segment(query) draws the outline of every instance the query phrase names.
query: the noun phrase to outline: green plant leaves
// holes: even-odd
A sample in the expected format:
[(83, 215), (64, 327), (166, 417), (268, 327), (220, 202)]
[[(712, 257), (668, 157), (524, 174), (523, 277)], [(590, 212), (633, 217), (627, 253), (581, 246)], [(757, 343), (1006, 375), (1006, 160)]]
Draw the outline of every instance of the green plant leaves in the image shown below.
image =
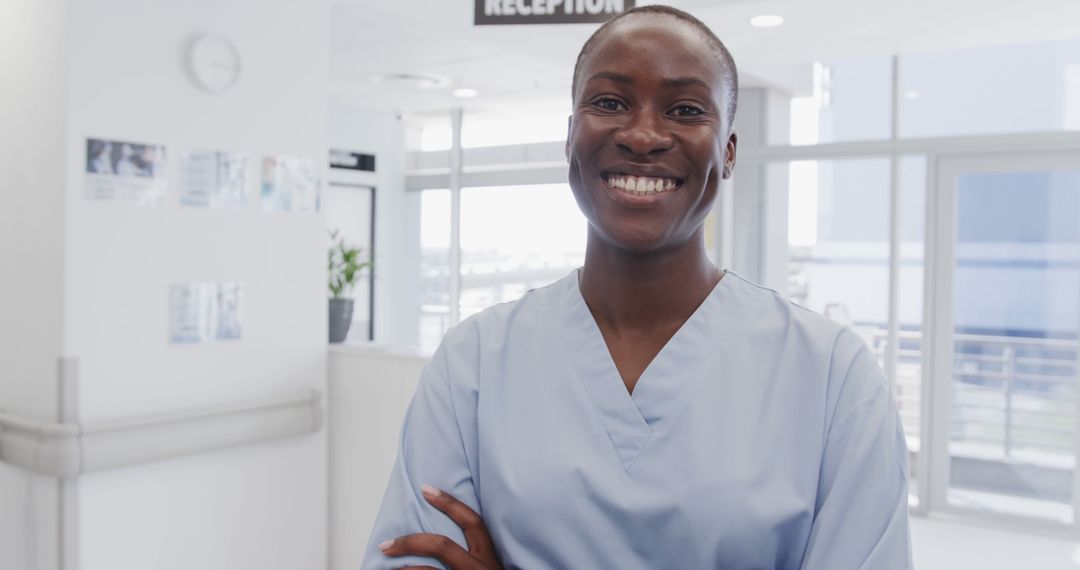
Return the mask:
[(339, 237), (338, 231), (329, 232), (332, 244), (328, 251), (328, 285), (331, 298), (344, 298), (356, 284), (364, 271), (373, 267), (372, 259), (364, 257), (362, 249), (346, 245), (343, 238)]

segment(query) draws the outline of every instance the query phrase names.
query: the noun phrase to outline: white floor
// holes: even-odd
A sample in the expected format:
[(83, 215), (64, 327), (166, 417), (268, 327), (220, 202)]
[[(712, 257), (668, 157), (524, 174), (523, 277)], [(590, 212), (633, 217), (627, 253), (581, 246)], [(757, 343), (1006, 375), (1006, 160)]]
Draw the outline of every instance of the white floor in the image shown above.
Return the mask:
[(968, 568), (983, 570), (1080, 570), (1080, 536), (1071, 540), (1061, 538), (989, 528), (952, 520), (911, 516), (912, 546), (916, 570), (954, 570)]

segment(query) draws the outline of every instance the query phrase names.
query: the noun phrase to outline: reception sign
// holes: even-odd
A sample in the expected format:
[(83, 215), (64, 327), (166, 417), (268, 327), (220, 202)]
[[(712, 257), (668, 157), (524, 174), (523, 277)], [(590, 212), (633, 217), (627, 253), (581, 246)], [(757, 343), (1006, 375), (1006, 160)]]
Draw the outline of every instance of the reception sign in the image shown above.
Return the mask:
[(596, 23), (601, 23), (634, 7), (636, 0), (475, 0), (475, 25), (538, 24)]

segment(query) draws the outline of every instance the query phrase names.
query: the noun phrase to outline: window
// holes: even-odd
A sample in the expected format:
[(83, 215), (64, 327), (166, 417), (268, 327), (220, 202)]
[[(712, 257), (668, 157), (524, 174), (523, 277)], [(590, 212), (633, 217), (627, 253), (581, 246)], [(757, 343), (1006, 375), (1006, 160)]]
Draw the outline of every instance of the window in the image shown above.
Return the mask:
[(873, 57), (792, 65), (752, 66), (746, 69), (747, 74), (758, 77), (790, 96), (791, 145), (802, 145), (863, 140), (881, 140), (890, 138), (892, 87), (892, 63), (890, 57)]
[(511, 187), (466, 188), (462, 193), (462, 264), (461, 319), (466, 318), (494, 304), (515, 300), (528, 290), (559, 280), (584, 262), (587, 222), (578, 208), (568, 184)]
[(421, 192), (420, 256), (419, 277), (420, 283), (418, 344), (425, 349), (435, 350), (450, 325), (450, 244), (451, 200), (450, 191), (446, 189), (434, 189)]
[(900, 134), (904, 137), (924, 137), (1048, 131), (1080, 129), (1080, 38), (1068, 41), (1025, 44), (907, 55), (901, 58), (901, 115)]
[(963, 508), (1048, 519), (1068, 524), (1073, 522), (1077, 421), (1077, 333), (1080, 315), (1080, 170), (1000, 170), (999, 160), (988, 160), (955, 176), (956, 205), (953, 270), (953, 362), (950, 411), (948, 503)]
[(889, 220), (889, 194), (890, 168), (888, 159), (868, 159), (825, 161), (798, 161), (790, 164), (789, 189), (789, 296), (799, 304), (857, 328), (867, 341), (872, 341), (881, 329), (887, 328), (888, 300)]
[(427, 190), (422, 192), (421, 233), (421, 320), (420, 345), (434, 349), (449, 326), (451, 302), (460, 302), (460, 318), (464, 319), (492, 305), (517, 299), (530, 289), (546, 285), (563, 277), (583, 263), (586, 238), (586, 223), (567, 184), (510, 186), (462, 189), (461, 226), (461, 288), (459, 300), (451, 299), (449, 257), (450, 235), (450, 192), (446, 190)]

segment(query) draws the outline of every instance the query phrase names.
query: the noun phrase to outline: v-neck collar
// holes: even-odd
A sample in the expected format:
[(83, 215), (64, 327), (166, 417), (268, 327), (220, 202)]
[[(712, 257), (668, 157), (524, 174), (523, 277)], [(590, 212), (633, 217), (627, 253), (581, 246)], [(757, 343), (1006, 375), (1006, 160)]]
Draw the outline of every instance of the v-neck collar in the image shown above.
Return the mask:
[(731, 296), (727, 282), (731, 281), (731, 275), (725, 275), (643, 371), (632, 393), (628, 392), (601, 332), (580, 290), (577, 270), (547, 289), (551, 306), (566, 348), (581, 381), (626, 471), (630, 470), (658, 426), (684, 389), (713, 358), (717, 327), (723, 318), (724, 299)]

